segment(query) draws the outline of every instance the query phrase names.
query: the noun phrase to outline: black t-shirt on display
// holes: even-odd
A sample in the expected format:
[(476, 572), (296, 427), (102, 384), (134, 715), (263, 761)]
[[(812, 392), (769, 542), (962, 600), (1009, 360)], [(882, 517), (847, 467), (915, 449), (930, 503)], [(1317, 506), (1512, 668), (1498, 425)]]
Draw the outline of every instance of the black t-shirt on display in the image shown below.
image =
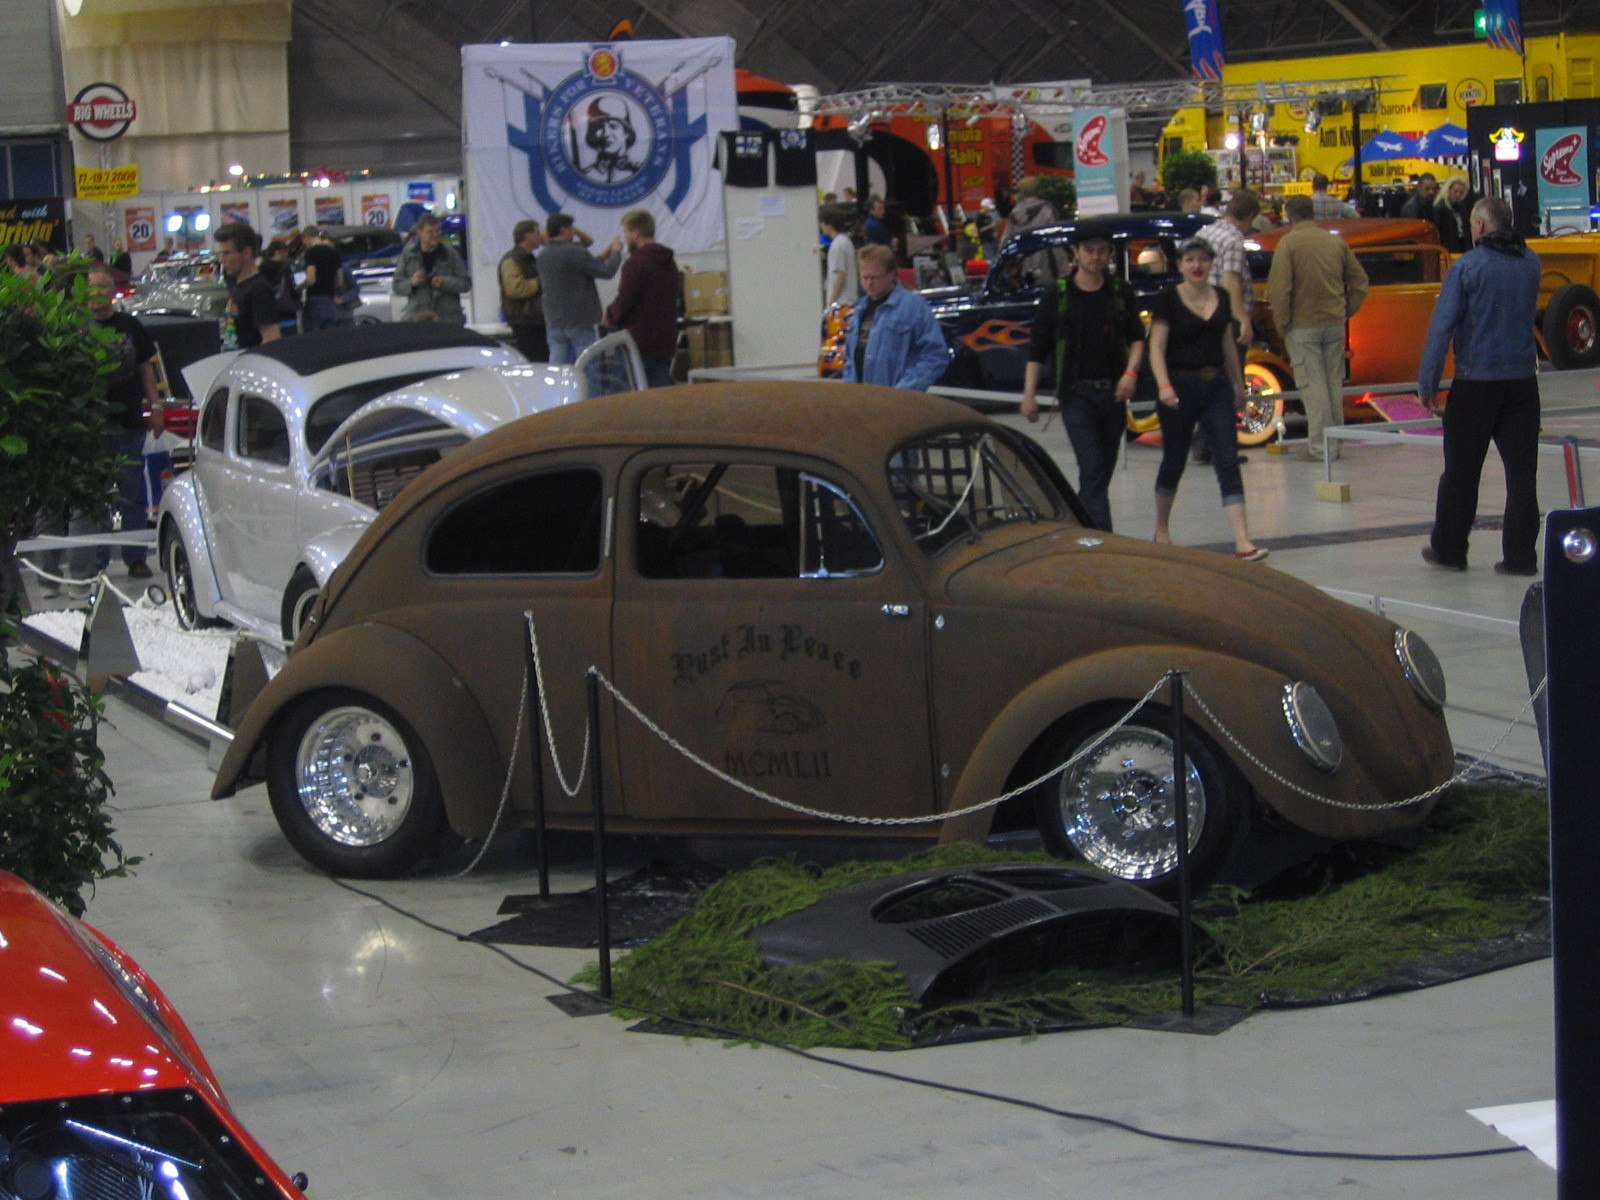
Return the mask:
[(307, 268), (315, 267), (315, 281), (306, 283), (305, 292), (307, 296), (322, 296), (331, 298), (336, 295), (338, 276), (342, 266), (339, 254), (332, 245), (319, 243), (306, 250), (304, 261)]
[(156, 357), (157, 349), (155, 342), (137, 319), (129, 314), (116, 312), (107, 318), (95, 318), (98, 325), (115, 333), (118, 338), (111, 351), (118, 361), (117, 370), (109, 377), (108, 398), (116, 409), (115, 421), (119, 427), (128, 430), (141, 430), (145, 429), (144, 408), (145, 396), (140, 367)]
[(1174, 287), (1167, 287), (1152, 302), (1152, 320), (1167, 322), (1169, 330), (1166, 354), (1168, 371), (1198, 371), (1208, 368), (1223, 369), (1226, 364), (1222, 339), (1232, 336), (1232, 316), (1228, 293), (1214, 287), (1218, 305), (1209, 318), (1202, 319), (1185, 305)]
[(277, 326), (279, 319), (274, 287), (265, 276), (258, 272), (242, 282), (235, 282), (230, 289), (230, 302), (223, 323), (223, 348), (249, 349), (261, 344), (263, 339), (261, 330), (269, 326)]

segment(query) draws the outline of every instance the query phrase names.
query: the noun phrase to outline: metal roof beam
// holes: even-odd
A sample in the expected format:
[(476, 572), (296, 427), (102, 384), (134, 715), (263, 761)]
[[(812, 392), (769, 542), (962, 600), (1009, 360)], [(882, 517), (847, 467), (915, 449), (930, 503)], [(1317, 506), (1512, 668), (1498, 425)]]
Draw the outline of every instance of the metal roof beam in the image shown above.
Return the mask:
[(1387, 52), (1390, 48), (1386, 41), (1369, 25), (1356, 14), (1344, 0), (1324, 0), (1324, 3), (1353, 27), (1377, 50)]

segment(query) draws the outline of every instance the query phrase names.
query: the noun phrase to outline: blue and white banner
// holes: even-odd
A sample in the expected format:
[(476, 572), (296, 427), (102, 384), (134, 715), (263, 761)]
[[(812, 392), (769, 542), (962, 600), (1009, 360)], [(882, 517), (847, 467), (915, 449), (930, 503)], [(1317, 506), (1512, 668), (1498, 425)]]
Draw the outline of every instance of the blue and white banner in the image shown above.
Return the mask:
[(1509, 50), (1519, 55), (1525, 54), (1520, 17), (1520, 0), (1483, 0), (1487, 42), (1494, 47)]
[(1217, 0), (1182, 0), (1194, 74), (1199, 79), (1218, 81), (1222, 79), (1225, 58)]
[(644, 207), (656, 218), (657, 240), (683, 254), (720, 249), (725, 239), (720, 179), (712, 164), (718, 133), (738, 128), (733, 39), (725, 37), (588, 44), (465, 45), (463, 49), (464, 162), (473, 277), (487, 284), (473, 289), (476, 320), (497, 320), (496, 264), (510, 245), (515, 222), (565, 211), (602, 245), (618, 233), (624, 212)]
[(1079, 109), (1074, 113), (1074, 164), (1078, 214), (1084, 216), (1118, 213), (1128, 209), (1128, 159), (1125, 110)]

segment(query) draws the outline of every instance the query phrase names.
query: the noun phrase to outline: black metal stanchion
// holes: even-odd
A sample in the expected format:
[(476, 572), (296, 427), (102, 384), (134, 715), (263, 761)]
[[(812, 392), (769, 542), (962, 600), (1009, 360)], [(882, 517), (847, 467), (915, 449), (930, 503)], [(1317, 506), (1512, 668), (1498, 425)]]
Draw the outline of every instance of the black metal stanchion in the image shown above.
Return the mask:
[(1168, 672), (1173, 720), (1173, 793), (1176, 843), (1181, 970), (1182, 1014), (1188, 1020), (1195, 1016), (1194, 987), (1194, 956), (1189, 848), (1189, 825), (1187, 807), (1187, 762), (1184, 711), (1184, 672), (1175, 669)]
[(529, 625), (525, 642), (526, 673), (529, 696), (528, 715), (535, 839), (540, 901), (550, 900), (548, 847), (546, 824), (546, 804), (543, 771), (542, 691), (533, 649), (533, 630)]
[(1550, 512), (1546, 518), (1544, 613), (1547, 676), (1548, 788), (1550, 807), (1551, 900), (1558, 1188), (1559, 1200), (1586, 1200), (1600, 1194), (1600, 1140), (1593, 1135), (1600, 1122), (1600, 1004), (1600, 955), (1593, 933), (1600, 923), (1600, 890), (1594, 886), (1594, 846), (1600, 842), (1600, 807), (1594, 803), (1594, 782), (1600, 775), (1600, 699), (1593, 684), (1600, 665), (1600, 628), (1593, 619), (1600, 606), (1600, 509)]
[(589, 764), (593, 813), (594, 861), (600, 995), (610, 1001), (612, 994), (605, 830), (604, 800), (599, 710), (599, 678), (592, 668), (587, 677), (587, 690), (590, 754)]

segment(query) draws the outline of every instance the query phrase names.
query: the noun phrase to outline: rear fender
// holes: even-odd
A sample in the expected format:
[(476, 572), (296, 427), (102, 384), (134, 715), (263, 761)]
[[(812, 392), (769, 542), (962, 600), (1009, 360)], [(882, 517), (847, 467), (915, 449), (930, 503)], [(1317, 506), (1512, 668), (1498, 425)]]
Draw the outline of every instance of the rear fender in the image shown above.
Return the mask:
[(197, 610), (205, 618), (217, 617), (217, 606), (223, 599), (212, 556), (209, 542), (192, 479), (180, 476), (168, 484), (161, 499), (158, 521), (158, 544), (164, 546), (168, 537), (180, 537), (189, 557)]
[(353, 687), (392, 708), (418, 733), (434, 765), (451, 827), (465, 838), (487, 835), (504, 785), (506, 761), (481, 710), (449, 665), (418, 639), (391, 626), (370, 622), (347, 627), (298, 647), (281, 671), (262, 689), (242, 719), (214, 781), (212, 797), (220, 800), (265, 777), (265, 750), (286, 711), (299, 699), (320, 690)]
[(370, 520), (345, 525), (326, 532), (311, 540), (302, 549), (302, 562), (312, 573), (319, 587), (325, 586), (330, 576), (370, 525)]

